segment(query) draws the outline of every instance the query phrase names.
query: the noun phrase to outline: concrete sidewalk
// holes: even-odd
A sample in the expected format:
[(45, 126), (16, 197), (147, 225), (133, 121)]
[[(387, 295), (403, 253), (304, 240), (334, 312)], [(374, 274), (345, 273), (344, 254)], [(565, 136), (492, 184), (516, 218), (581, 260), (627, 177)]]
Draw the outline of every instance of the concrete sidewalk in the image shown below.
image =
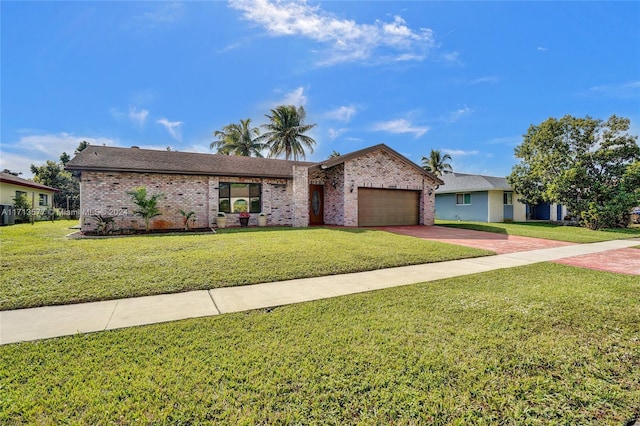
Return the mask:
[(549, 261), (631, 247), (640, 245), (640, 238), (551, 248), (477, 258), (392, 268), (356, 273), (225, 288), (113, 300), (107, 301), (6, 311), (0, 311), (0, 344), (5, 344), (149, 324), (278, 306), (435, 280)]

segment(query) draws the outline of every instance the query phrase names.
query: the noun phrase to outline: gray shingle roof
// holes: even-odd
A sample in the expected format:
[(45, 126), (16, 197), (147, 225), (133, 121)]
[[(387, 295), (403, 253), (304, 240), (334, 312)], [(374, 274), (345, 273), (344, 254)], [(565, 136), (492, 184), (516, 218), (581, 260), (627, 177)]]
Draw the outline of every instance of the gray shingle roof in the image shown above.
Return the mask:
[(294, 165), (328, 168), (377, 150), (383, 150), (407, 163), (439, 184), (440, 180), (430, 173), (425, 171), (420, 167), (384, 144), (380, 144), (332, 159), (317, 163), (276, 159), (221, 155), (217, 154), (196, 153), (99, 146), (91, 145), (75, 156), (65, 167), (69, 170), (121, 171), (222, 176), (292, 178)]
[(498, 177), (456, 173), (446, 173), (439, 178), (445, 183), (436, 190), (436, 194), (483, 191), (494, 190), (506, 190), (510, 191), (512, 190), (505, 177)]
[(0, 172), (0, 182), (3, 182), (23, 186), (49, 191), (56, 192), (60, 192), (60, 190), (25, 179), (16, 176), (9, 173)]
[(291, 178), (293, 174), (293, 165), (299, 165), (308, 166), (314, 163), (273, 159), (212, 154), (154, 150), (100, 146), (90, 145), (71, 160), (65, 167), (69, 170), (125, 171), (178, 174), (186, 174), (224, 176)]

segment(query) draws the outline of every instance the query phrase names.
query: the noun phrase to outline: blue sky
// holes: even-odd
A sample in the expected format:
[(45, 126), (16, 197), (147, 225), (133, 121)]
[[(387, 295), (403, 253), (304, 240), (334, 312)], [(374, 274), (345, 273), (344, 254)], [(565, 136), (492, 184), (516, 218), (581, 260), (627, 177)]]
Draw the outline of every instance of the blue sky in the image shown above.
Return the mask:
[(117, 146), (208, 152), (214, 130), (249, 117), (256, 126), (266, 122), (265, 114), (279, 104), (304, 105), (308, 122), (318, 124), (310, 134), (317, 142), (316, 150), (306, 158), (314, 162), (327, 158), (334, 149), (342, 154), (383, 142), (418, 163), (432, 148), (451, 153), (454, 171), (506, 176), (516, 161), (512, 152), (530, 125), (567, 114), (607, 119), (612, 113), (632, 119), (632, 134), (640, 133), (640, 2), (314, 2), (234, 1), (226, 2), (15, 2), (1, 1), (1, 95), (0, 166), (30, 176), (29, 165), (57, 159), (62, 151), (72, 153), (80, 141)]

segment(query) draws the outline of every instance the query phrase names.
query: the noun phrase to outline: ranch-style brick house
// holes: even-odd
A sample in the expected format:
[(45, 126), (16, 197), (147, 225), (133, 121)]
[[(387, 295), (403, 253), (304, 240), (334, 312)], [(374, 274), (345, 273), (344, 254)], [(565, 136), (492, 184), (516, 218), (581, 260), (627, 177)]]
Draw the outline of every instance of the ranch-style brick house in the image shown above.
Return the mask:
[(158, 203), (162, 214), (151, 222), (151, 229), (179, 229), (183, 227), (182, 210), (196, 212), (195, 228), (215, 227), (218, 212), (226, 213), (228, 226), (239, 226), (239, 212), (250, 212), (250, 225), (256, 225), (259, 212), (267, 215), (269, 225), (303, 227), (314, 225), (363, 226), (408, 225), (433, 225), (435, 209), (435, 189), (442, 181), (384, 144), (380, 144), (321, 162), (310, 162), (210, 154), (99, 146), (90, 146), (75, 156), (65, 167), (78, 175), (80, 180), (81, 225), (83, 232), (96, 231), (96, 214), (114, 216), (116, 229), (144, 229), (143, 219), (133, 214), (136, 207), (127, 192), (142, 186), (146, 187), (148, 194), (163, 193), (165, 197)]

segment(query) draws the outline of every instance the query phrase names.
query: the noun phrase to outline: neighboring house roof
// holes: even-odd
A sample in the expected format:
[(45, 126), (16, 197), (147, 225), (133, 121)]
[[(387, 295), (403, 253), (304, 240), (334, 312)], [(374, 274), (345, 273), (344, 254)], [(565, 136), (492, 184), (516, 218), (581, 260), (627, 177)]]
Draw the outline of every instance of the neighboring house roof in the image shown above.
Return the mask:
[(506, 178), (502, 177), (498, 177), (478, 175), (457, 173), (445, 173), (440, 178), (445, 183), (436, 190), (436, 194), (483, 191), (496, 190), (504, 190), (511, 191), (512, 189), (508, 183)]
[(314, 163), (297, 161), (214, 154), (151, 150), (136, 148), (128, 148), (97, 146), (90, 145), (74, 157), (65, 167), (69, 170), (110, 171), (119, 171), (182, 174), (224, 176), (288, 178), (293, 177), (293, 165), (309, 166)]
[(437, 184), (441, 185), (443, 183), (439, 178), (432, 174), (389, 147), (384, 144), (379, 144), (373, 146), (336, 157), (317, 163), (312, 167), (318, 167), (322, 169), (327, 169), (346, 162), (363, 156), (369, 153), (381, 150), (387, 152), (387, 153), (412, 167), (419, 173), (428, 177)]
[(45, 191), (56, 192), (60, 192), (60, 190), (25, 179), (18, 177), (9, 173), (0, 172), (0, 182), (5, 183), (37, 189)]

